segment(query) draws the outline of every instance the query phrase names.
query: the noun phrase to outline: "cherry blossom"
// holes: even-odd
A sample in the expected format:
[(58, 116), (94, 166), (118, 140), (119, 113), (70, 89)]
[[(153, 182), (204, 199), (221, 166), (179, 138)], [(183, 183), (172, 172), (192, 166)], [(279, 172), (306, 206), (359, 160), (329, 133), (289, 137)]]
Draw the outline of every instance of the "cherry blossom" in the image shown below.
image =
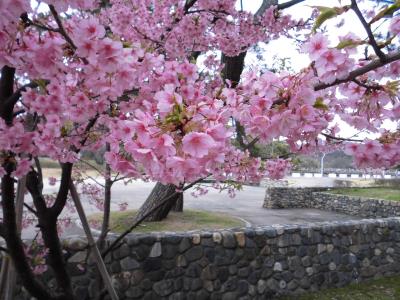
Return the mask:
[(183, 145), (182, 150), (187, 154), (192, 155), (190, 156), (201, 158), (208, 154), (210, 150), (214, 147), (215, 143), (211, 136), (205, 133), (191, 132), (184, 137), (182, 141)]
[[(32, 183), (37, 176), (35, 159), (45, 156), (61, 163), (62, 173), (61, 180), (50, 179), (59, 189), (59, 193), (36, 198), (34, 204), (41, 226), (56, 226), (60, 230), (72, 222), (65, 214), (73, 210), (66, 186), (71, 179), (78, 183), (80, 191), (90, 196), (87, 201), (99, 209), (104, 209), (103, 192), (72, 174), (83, 151), (96, 151), (109, 146), (104, 158), (113, 170), (133, 179), (152, 180), (181, 187), (211, 175), (217, 181), (215, 186), (234, 196), (234, 185), (224, 186), (225, 179), (237, 183), (258, 182), (265, 177), (280, 179), (290, 168), (290, 160), (274, 157), (263, 159), (255, 157), (252, 146), (279, 140), (287, 141), (291, 152), (307, 154), (343, 148), (354, 157), (356, 165), (361, 168), (390, 168), (400, 163), (400, 137), (397, 129), (385, 130), (385, 122), (398, 122), (400, 114), (399, 88), (400, 56), (398, 51), (399, 15), (392, 16), (388, 28), (380, 27), (379, 5), (360, 19), (367, 18), (366, 35), (360, 37), (350, 33), (338, 37), (339, 44), (334, 43), (329, 28), (313, 26), (319, 13), (315, 11), (306, 21), (289, 16), (281, 4), (262, 9), (257, 14), (237, 9), (235, 0), (212, 1), (142, 0), (111, 0), (108, 5), (99, 6), (99, 2), (91, 0), (55, 0), (41, 1), (40, 13), (29, 0), (4, 0), (0, 4), (0, 67), (2, 71), (0, 100), (0, 176), (9, 191), (13, 191), (15, 179), (28, 176), (30, 194), (39, 195)], [(247, 65), (238, 83), (224, 79), (224, 66), (219, 59), (220, 50), (227, 57), (243, 54), (257, 44), (283, 38), (300, 40), (299, 51), (309, 56), (310, 64), (299, 71), (270, 72)], [(375, 137), (368, 139), (349, 136), (337, 123), (343, 122), (355, 129)], [(334, 11), (346, 14), (358, 7), (354, 0), (352, 7), (344, 6)], [(36, 224), (38, 218), (25, 215), (24, 226)], [(2, 201), (3, 211), (15, 209), (7, 205), (15, 200)], [(204, 59), (204, 65), (195, 63), (198, 54)], [(126, 203), (120, 202), (119, 209), (126, 209)], [(44, 256), (57, 253), (54, 248)], [(197, 194), (206, 194), (204, 190), (198, 189)], [(46, 230), (41, 230), (46, 243)], [(45, 222), (40, 218), (51, 215)], [(22, 243), (8, 243), (11, 247)], [(3, 192), (2, 197), (13, 197)], [(23, 282), (29, 288), (30, 280)]]

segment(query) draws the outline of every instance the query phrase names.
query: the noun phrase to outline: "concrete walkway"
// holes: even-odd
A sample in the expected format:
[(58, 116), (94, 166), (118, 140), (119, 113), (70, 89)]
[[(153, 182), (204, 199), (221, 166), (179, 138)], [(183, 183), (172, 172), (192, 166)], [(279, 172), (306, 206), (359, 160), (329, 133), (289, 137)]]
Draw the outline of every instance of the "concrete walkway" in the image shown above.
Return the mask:
[[(236, 197), (230, 198), (226, 191), (220, 192), (214, 189), (210, 188), (208, 194), (197, 198), (192, 196), (190, 191), (186, 191), (184, 195), (184, 209), (204, 210), (228, 214), (242, 219), (247, 226), (267, 225), (278, 224), (308, 223), (312, 222), (346, 220), (355, 219), (355, 217), (328, 211), (323, 211), (315, 209), (268, 209), (262, 208), (263, 200), (265, 196), (266, 187), (260, 187), (244, 186), (243, 190), (237, 192)], [(112, 210), (118, 210), (118, 202), (128, 202), (128, 209), (138, 209), (145, 200), (155, 183), (136, 181), (126, 185), (121, 182), (116, 183), (113, 187), (112, 194), (113, 203)], [(81, 234), (82, 230), (77, 225), (73, 225), (64, 231), (64, 236), (69, 235)], [(87, 204), (87, 199), (82, 195), (82, 202), (88, 215), (99, 211)], [(45, 192), (55, 192), (57, 188), (45, 184)], [(25, 230), (23, 237), (28, 238), (34, 234), (34, 230)], [(72, 217), (77, 218), (77, 216)]]

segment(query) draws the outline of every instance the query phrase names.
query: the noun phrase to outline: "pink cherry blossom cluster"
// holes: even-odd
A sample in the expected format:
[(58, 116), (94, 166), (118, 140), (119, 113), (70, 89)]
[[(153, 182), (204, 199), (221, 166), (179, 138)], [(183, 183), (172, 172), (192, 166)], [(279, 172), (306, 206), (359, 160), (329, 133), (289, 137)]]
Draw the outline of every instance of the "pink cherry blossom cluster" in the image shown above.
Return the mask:
[(274, 179), (280, 179), (284, 177), (290, 170), (291, 168), (291, 164), (288, 160), (280, 159), (276, 159), (274, 160), (268, 160), (266, 164), (267, 173), (269, 178)]
[(247, 132), (250, 136), (259, 138), (261, 141), (268, 142), (276, 138), (283, 136), (287, 138), (289, 144), (308, 143), (316, 139), (320, 132), (328, 127), (333, 118), (331, 112), (315, 105), (315, 103), (329, 103), (329, 98), (326, 101), (323, 93), (313, 91), (313, 75), (309, 72), (294, 76), (286, 74), (275, 74), (271, 72), (267, 72), (260, 76), (254, 72), (245, 75), (243, 82), (239, 86), (237, 91), (226, 89), (223, 93), (227, 100), (227, 104), (232, 108), (235, 119), (240, 121), (244, 126)]
[[(190, 182), (206, 176), (210, 173), (221, 172), (223, 166), (234, 157), (236, 163), (243, 163), (235, 155), (231, 157), (233, 147), (230, 141), (231, 131), (227, 125), (229, 120), (228, 109), (224, 107), (222, 100), (215, 99), (213, 95), (207, 94), (203, 86), (196, 82), (197, 76), (196, 67), (187, 62), (181, 64), (167, 63), (163, 72), (157, 75), (156, 81), (165, 88), (153, 94), (146, 94), (147, 100), (149, 111), (137, 110), (130, 116), (125, 115), (122, 119), (116, 121), (111, 129), (114, 133), (109, 139), (110, 144), (114, 145), (111, 152), (106, 154), (107, 162), (111, 164), (113, 168), (130, 175), (137, 177), (144, 173), (152, 179), (166, 183), (173, 182), (177, 185), (184, 182)], [(154, 119), (153, 113), (158, 115), (159, 119)], [(115, 142), (123, 140), (123, 145)]]
[(389, 168), (399, 163), (400, 159), (400, 140), (390, 143), (381, 143), (375, 140), (368, 140), (362, 144), (350, 143), (345, 146), (346, 153), (353, 156), (356, 166), (363, 169), (370, 168), (377, 169), (382, 168)]
[(320, 33), (316, 33), (318, 34), (313, 35), (308, 42), (304, 44), (303, 49), (304, 52), (309, 54), (310, 58), (315, 63), (314, 66), (318, 76), (319, 80), (326, 83), (331, 83), (338, 79), (342, 79), (347, 76), (354, 65), (354, 60), (350, 58), (345, 48), (344, 50), (340, 50), (336, 48), (329, 48), (329, 41), (327, 37)]
[(273, 6), (266, 10), (261, 16), (257, 17), (247, 12), (239, 11), (235, 9), (236, 0), (212, 1), (193, 1), (194, 5), (188, 9), (185, 1), (165, 0), (156, 2), (149, 0), (143, 1), (121, 0), (113, 0), (109, 9), (103, 12), (103, 21), (111, 24), (112, 31), (127, 40), (134, 41), (141, 41), (158, 50), (166, 53), (170, 57), (188, 57), (192, 51), (205, 51), (215, 49), (220, 50), (229, 55), (235, 55), (247, 49), (253, 44), (259, 41), (267, 41), (278, 37), (288, 29), (302, 24), (291, 19), (289, 15), (278, 14)]
[[(186, 2), (173, 0), (151, 1), (115, 0), (98, 15), (86, 10), (97, 5), (95, 1), (76, 0), (66, 3), (62, 1), (47, 1), (58, 13), (40, 14), (30, 8), (29, 1), (18, 0), (10, 11), (2, 4), (0, 11), (5, 15), (0, 24), (0, 64), (16, 67), (19, 87), (30, 81), (30, 88), (22, 88), (22, 98), (14, 107), (16, 116), (12, 125), (0, 124), (0, 136), (1, 161), (7, 160), (7, 152), (16, 154), (17, 167), (13, 176), (22, 177), (31, 167), (30, 157), (45, 155), (62, 162), (76, 162), (82, 149), (97, 150), (109, 141), (112, 150), (105, 157), (114, 169), (135, 178), (142, 178), (177, 184), (193, 181), (211, 174), (219, 178), (230, 176), (242, 180), (255, 180), (269, 173), (258, 160), (250, 157), (249, 153), (235, 149), (232, 144), (232, 119), (242, 124), (248, 137), (265, 143), (284, 136), (293, 151), (310, 152), (322, 146), (321, 133), (334, 132), (332, 122), (335, 115), (359, 130), (378, 131), (384, 120), (398, 120), (400, 109), (395, 82), (381, 83), (382, 78), (396, 78), (400, 73), (400, 64), (396, 61), (371, 71), (359, 77), (360, 82), (342, 83), (339, 88), (315, 89), (317, 84), (330, 84), (349, 75), (350, 71), (366, 65), (368, 61), (355, 59), (358, 49), (364, 42), (352, 33), (339, 38), (341, 42), (350, 43), (351, 47), (331, 47), (327, 35), (320, 33), (303, 36), (308, 40), (301, 49), (309, 54), (313, 64), (297, 74), (248, 72), (235, 90), (226, 86), (218, 75), (207, 77), (199, 72), (196, 65), (186, 60), (193, 51), (221, 50), (230, 56), (245, 50), (259, 41), (266, 41), (286, 34), (291, 27), (308, 28), (301, 22), (296, 22), (273, 6), (259, 16), (236, 10), (234, 0), (214, 1), (197, 1), (192, 7), (185, 7)], [(34, 130), (27, 128), (26, 114), (36, 116)], [(81, 10), (65, 20), (61, 15), (69, 8)], [(398, 17), (393, 17), (389, 30), (396, 35)], [(25, 10), (29, 15), (23, 26), (18, 25), (18, 19)], [(210, 54), (207, 63), (216, 70), (221, 70)]]
[(25, 0), (5, 0), (0, 2), (0, 13), (1, 17), (0, 22), (0, 68), (8, 61), (8, 57), (11, 53), (7, 51), (9, 47), (13, 42), (17, 35), (18, 31), (18, 20), (21, 14), (25, 12), (30, 12), (31, 8), (29, 2)]

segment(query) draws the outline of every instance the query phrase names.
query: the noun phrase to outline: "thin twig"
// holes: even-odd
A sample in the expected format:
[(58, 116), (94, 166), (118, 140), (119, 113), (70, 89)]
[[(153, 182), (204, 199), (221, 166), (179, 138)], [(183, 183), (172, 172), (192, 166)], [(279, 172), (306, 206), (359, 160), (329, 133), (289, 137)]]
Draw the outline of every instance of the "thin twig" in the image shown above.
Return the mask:
[(279, 9), (277, 10), (280, 10), (288, 8), (297, 4), (306, 1), (304, 0), (292, 0), (287, 2), (279, 4), (278, 4), (277, 8)]
[(93, 181), (98, 185), (99, 185), (104, 188), (105, 186), (105, 185), (101, 183), (93, 177), (89, 175), (86, 173), (85, 176), (89, 179)]
[(352, 9), (356, 14), (363, 26), (367, 33), (369, 40), (369, 42), (373, 49), (376, 54), (380, 59), (383, 63), (386, 59), (386, 56), (381, 50), (376, 41), (372, 31), (371, 30), (370, 26), (366, 21), (364, 17), (357, 4), (356, 0), (351, 0), (351, 7)]
[(35, 164), (37, 171), (39, 183), (39, 187), (40, 191), (43, 191), (43, 173), (41, 165), (39, 158), (35, 156), (34, 159)]
[(358, 85), (365, 88), (369, 90), (381, 90), (384, 88), (381, 85), (377, 84), (373, 85), (369, 85), (362, 82), (356, 79), (351, 80)]
[(257, 137), (253, 139), (250, 143), (246, 145), (244, 150), (247, 150), (253, 147), (260, 139), (261, 138)]
[(51, 3), (49, 6), (50, 11), (52, 14), (58, 26), (58, 31), (71, 46), (75, 51), (77, 48), (77, 47), (67, 33), (58, 14), (58, 13), (55, 8)]
[(187, 13), (188, 13), (189, 9), (198, 1), (196, 0), (187, 0), (184, 7), (184, 12)]
[(96, 171), (100, 174), (103, 175), (104, 173), (105, 172), (101, 170), (92, 164), (87, 161), (83, 159), (79, 159), (79, 161), (87, 165)]
[[(59, 15), (54, 6), (50, 4), (49, 7), (50, 10), (58, 26), (58, 31), (70, 45), (74, 51), (75, 49), (76, 51), (77, 47), (66, 31), (63, 25)], [(85, 64), (89, 64), (89, 61), (84, 57), (80, 57), (80, 58)]]
[(29, 18), (28, 13), (24, 12), (20, 17), (24, 24), (24, 27), (33, 26), (39, 29), (47, 31), (55, 32), (59, 32), (59, 30), (58, 29), (46, 26), (40, 23), (34, 22)]
[(23, 204), (24, 206), (25, 207), (36, 216), (37, 216), (37, 211), (32, 207), (29, 205), (25, 203)]
[(358, 139), (346, 138), (336, 137), (325, 133), (321, 133), (321, 135), (325, 136), (328, 139), (332, 139), (342, 141), (361, 142), (363, 142), (363, 140)]

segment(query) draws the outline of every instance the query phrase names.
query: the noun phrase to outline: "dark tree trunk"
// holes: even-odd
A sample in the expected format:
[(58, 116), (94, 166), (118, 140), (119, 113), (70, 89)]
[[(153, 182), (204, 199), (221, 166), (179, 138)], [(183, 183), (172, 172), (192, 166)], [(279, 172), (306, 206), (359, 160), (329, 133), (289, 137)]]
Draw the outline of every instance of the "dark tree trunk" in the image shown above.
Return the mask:
[[(106, 164), (105, 169), (105, 174), (104, 199), (104, 205), (103, 218), (101, 230), (101, 233), (97, 242), (97, 244), (100, 250), (104, 249), (105, 240), (109, 231), (110, 216), (111, 202), (111, 190), (113, 183), (112, 179), (111, 178), (111, 168), (109, 164)], [(106, 145), (106, 151), (110, 151), (110, 145), (108, 142)]]
[[(157, 183), (150, 194), (146, 200), (140, 208), (135, 219), (139, 219), (158, 205), (166, 198), (171, 195), (176, 191), (176, 186), (172, 185), (173, 184), (164, 185), (158, 182)], [(160, 221), (166, 218), (168, 214), (178, 201), (180, 197), (182, 202), (181, 206), (183, 207), (183, 196), (180, 192), (176, 197), (172, 197), (166, 204), (162, 205), (159, 209), (155, 210), (152, 214), (145, 219), (147, 221)]]
[(183, 193), (179, 193), (177, 198), (175, 204), (172, 209), (175, 212), (183, 212), (183, 203), (184, 205), (183, 197)]
[(12, 167), (8, 164), (2, 166), (6, 168), (7, 174), (3, 176), (1, 182), (2, 195), (3, 220), (2, 235), (5, 239), (11, 258), (15, 268), (18, 273), (19, 278), (24, 286), (29, 292), (33, 296), (39, 299), (53, 299), (42, 284), (38, 281), (36, 279), (28, 262), (25, 252), (23, 243), (18, 233), (16, 219), (14, 201), (15, 197), (14, 190), (14, 179), (10, 175), (10, 174), (14, 167)]
[(72, 164), (67, 163), (62, 165), (62, 174), (60, 187), (55, 201), (52, 207), (47, 207), (46, 202), (39, 187), (40, 187), (38, 174), (34, 171), (30, 171), (27, 175), (27, 181), (26, 186), (32, 197), (38, 219), (38, 226), (41, 231), (44, 244), (48, 251), (46, 263), (52, 270), (61, 294), (57, 297), (60, 299), (71, 300), (75, 299), (73, 292), (70, 278), (67, 270), (57, 229), (57, 219), (65, 205), (68, 194), (68, 187), (66, 190), (64, 185), (69, 185), (71, 178)]

